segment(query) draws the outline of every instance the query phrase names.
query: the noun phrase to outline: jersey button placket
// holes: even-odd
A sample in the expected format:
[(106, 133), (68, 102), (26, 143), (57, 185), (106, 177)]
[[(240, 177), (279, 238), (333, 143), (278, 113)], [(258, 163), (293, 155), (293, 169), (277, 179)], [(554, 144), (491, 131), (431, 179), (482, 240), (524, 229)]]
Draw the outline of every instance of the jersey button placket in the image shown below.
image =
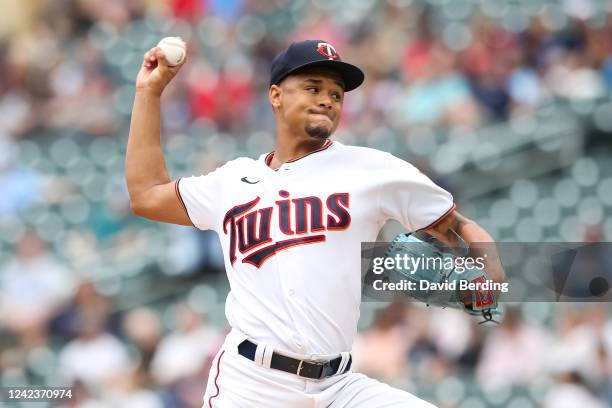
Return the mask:
[(284, 272), (290, 269), (287, 264), (290, 260), (286, 258), (286, 253), (281, 252), (276, 254), (277, 262), (278, 267), (280, 272), (280, 278), (281, 284), (287, 297), (287, 298), (291, 298), (295, 296), (295, 290), (288, 282), (288, 277)]
[[(291, 258), (284, 252), (277, 254), (277, 263), (279, 270), (280, 283), (285, 295), (285, 302), (291, 319), (295, 325), (296, 320), (294, 316), (296, 297), (296, 291), (292, 285), (289, 275), (285, 272), (292, 270), (291, 265)], [(298, 337), (294, 336), (292, 339), (294, 344), (300, 352), (303, 346)]]
[[(292, 262), (292, 258), (285, 251), (281, 251), (274, 256), (279, 273), (280, 284), (284, 293), (289, 313), (293, 321), (293, 303), (295, 302), (296, 290), (292, 287), (288, 276), (283, 272), (292, 270), (291, 266)], [(275, 172), (276, 178), (271, 178), (266, 186), (268, 192), (275, 195), (278, 199), (282, 199), (278, 192), (283, 190), (291, 192), (290, 184), (287, 177), (292, 175), (292, 166), (284, 164)], [(303, 345), (298, 336), (292, 338), (294, 344), (300, 352), (303, 350)], [(276, 235), (274, 238), (277, 241), (288, 237)], [(276, 232), (280, 235), (280, 230)]]

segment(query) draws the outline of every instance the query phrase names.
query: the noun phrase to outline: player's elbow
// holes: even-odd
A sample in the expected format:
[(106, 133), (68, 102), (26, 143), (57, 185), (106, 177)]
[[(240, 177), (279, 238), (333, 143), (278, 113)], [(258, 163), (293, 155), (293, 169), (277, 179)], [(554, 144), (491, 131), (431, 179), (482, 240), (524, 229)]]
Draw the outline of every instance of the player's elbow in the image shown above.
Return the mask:
[(137, 216), (143, 216), (144, 212), (143, 206), (139, 203), (133, 200), (130, 200), (130, 209), (132, 213), (133, 214)]
[(149, 220), (156, 221), (160, 221), (156, 208), (149, 203), (144, 202), (140, 201), (131, 201), (130, 206), (131, 212), (135, 215)]
[(169, 182), (136, 191), (130, 191), (130, 207), (131, 211), (134, 215), (148, 219), (148, 220), (182, 225), (192, 225), (185, 208), (177, 196), (176, 185), (174, 182)]
[(148, 218), (147, 216), (150, 212), (150, 206), (146, 204), (148, 202), (142, 198), (137, 196), (131, 195), (130, 198), (130, 209), (133, 214), (140, 217)]

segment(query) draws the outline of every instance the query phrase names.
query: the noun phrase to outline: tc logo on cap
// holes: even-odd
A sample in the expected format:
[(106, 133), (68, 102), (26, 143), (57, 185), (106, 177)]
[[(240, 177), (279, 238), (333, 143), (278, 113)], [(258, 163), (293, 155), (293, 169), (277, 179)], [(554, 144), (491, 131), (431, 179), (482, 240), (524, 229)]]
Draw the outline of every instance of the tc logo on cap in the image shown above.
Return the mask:
[(328, 59), (333, 60), (339, 59), (339, 56), (337, 52), (334, 47), (330, 44), (328, 43), (322, 42), (317, 44), (317, 51), (321, 54), (328, 58)]

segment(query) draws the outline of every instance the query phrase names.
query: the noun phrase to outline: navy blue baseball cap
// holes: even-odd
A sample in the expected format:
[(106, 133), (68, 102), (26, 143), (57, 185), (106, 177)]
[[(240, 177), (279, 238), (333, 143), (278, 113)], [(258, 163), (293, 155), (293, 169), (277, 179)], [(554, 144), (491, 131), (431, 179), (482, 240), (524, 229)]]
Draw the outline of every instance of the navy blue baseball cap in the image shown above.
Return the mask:
[(357, 88), (364, 80), (364, 73), (357, 67), (353, 65), (342, 61), (339, 54), (333, 46), (327, 42), (322, 40), (307, 40), (305, 41), (292, 43), (287, 49), (275, 57), (271, 66), (270, 86), (278, 84), (289, 75), (308, 67), (322, 66), (335, 70), (341, 76), (344, 83), (344, 91), (347, 92)]

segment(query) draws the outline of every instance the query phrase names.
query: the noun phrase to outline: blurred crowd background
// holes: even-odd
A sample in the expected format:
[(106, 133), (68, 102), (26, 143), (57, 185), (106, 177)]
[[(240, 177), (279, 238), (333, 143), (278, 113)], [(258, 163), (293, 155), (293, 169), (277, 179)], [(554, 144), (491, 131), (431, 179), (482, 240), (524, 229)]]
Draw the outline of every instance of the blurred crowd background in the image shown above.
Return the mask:
[[(256, 157), (273, 146), (273, 119), (266, 95), (270, 60), (293, 40), (320, 38), (333, 44), (345, 60), (358, 64), (366, 73), (365, 85), (347, 95), (342, 122), (336, 140), (383, 149), (410, 161), (454, 194), (461, 212), (482, 224), (498, 241), (612, 241), (612, 5), (606, 0), (297, 0), (60, 0), (4, 2), (0, 16), (0, 376), (1, 386), (36, 384), (75, 386), (76, 398), (65, 407), (199, 407), (211, 361), (227, 329), (223, 307), (228, 288), (216, 234), (153, 223), (131, 216), (123, 172), (123, 159), (134, 92), (133, 83), (144, 52), (164, 36), (181, 36), (189, 45), (188, 61), (163, 97), (163, 143), (172, 177), (204, 174), (237, 155)], [(590, 408), (612, 406), (612, 320), (607, 303), (511, 304), (501, 325), (483, 325), (458, 311), (429, 309), (415, 304), (365, 302), (354, 352), (356, 369), (424, 397), (443, 408), (511, 407)], [(390, 223), (379, 238), (388, 240), (399, 228)]]

